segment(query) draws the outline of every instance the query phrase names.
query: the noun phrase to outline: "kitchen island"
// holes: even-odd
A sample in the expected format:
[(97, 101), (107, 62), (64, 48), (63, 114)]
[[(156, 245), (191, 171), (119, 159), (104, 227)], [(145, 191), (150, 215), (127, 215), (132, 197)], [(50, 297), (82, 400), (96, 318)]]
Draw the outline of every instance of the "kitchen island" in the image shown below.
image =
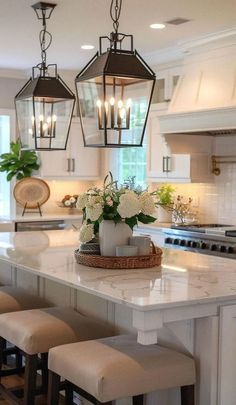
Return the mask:
[[(201, 405), (235, 405), (236, 385), (233, 380), (236, 373), (236, 358), (233, 354), (236, 346), (236, 261), (217, 257), (169, 249), (164, 249), (162, 266), (158, 268), (139, 270), (105, 270), (86, 267), (76, 264), (73, 251), (78, 247), (78, 233), (71, 231), (60, 231), (11, 233), (0, 233), (0, 282), (5, 284), (9, 283), (26, 288), (46, 298), (59, 305), (70, 305), (85, 313), (94, 315), (98, 318), (107, 320), (115, 326), (117, 333), (130, 332), (138, 332), (138, 341), (142, 344), (161, 343), (192, 354), (196, 358), (198, 373), (197, 403)], [(154, 393), (149, 395), (147, 405), (179, 404), (177, 389), (170, 392)], [(130, 402), (118, 401), (123, 404)]]

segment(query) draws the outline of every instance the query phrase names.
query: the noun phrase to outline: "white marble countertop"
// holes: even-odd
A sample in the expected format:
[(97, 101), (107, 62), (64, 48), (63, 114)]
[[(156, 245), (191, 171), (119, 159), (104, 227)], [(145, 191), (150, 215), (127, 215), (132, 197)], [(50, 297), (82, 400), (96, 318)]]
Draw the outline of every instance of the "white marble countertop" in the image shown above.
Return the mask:
[(217, 257), (169, 249), (164, 249), (162, 266), (157, 268), (138, 270), (106, 270), (87, 267), (76, 264), (74, 257), (74, 251), (78, 246), (78, 233), (74, 231), (63, 231), (10, 233), (0, 233), (0, 259), (8, 262), (30, 272), (56, 281), (80, 290), (86, 291), (114, 302), (121, 303), (133, 308), (145, 310), (157, 309), (188, 305), (192, 303), (203, 303), (236, 299), (236, 261)]

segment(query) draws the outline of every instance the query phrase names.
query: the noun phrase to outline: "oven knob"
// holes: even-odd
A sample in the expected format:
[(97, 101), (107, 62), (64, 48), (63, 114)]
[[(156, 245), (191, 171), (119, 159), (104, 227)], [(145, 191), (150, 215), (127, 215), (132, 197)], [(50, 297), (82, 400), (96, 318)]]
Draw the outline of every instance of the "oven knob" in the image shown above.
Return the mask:
[(174, 239), (174, 245), (179, 245), (179, 239)]
[(194, 248), (198, 247), (197, 246), (197, 242), (196, 241), (192, 241), (191, 247), (192, 246)]
[(208, 247), (206, 243), (202, 242), (200, 246), (201, 249), (207, 249), (207, 247)]
[(191, 247), (192, 242), (190, 241), (192, 240), (187, 241), (187, 245), (186, 243), (187, 247)]
[(212, 252), (213, 251), (217, 251), (217, 245), (213, 244), (211, 247)]
[(173, 239), (169, 237), (168, 236), (165, 240), (165, 243), (170, 244), (174, 243), (173, 242)]
[(186, 241), (185, 240), (181, 240), (180, 242), (180, 246), (185, 246), (186, 245)]
[(226, 252), (226, 246), (222, 245), (220, 248), (221, 253), (222, 252)]
[(235, 253), (234, 252), (234, 248), (232, 247), (228, 247), (227, 252), (231, 254)]

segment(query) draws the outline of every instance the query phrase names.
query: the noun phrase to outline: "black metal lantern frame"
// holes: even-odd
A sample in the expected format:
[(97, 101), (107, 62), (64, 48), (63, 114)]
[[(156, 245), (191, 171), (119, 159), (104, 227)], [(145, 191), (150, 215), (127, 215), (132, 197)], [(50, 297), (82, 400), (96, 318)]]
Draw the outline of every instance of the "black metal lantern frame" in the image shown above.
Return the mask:
[[(113, 148), (124, 147), (142, 146), (150, 105), (156, 78), (155, 74), (142, 58), (137, 51), (133, 49), (133, 36), (118, 32), (119, 20), (122, 0), (112, 0), (110, 13), (113, 21), (114, 32), (110, 33), (110, 37), (105, 36), (99, 37), (99, 50), (84, 68), (76, 77), (76, 87), (84, 145), (90, 147), (111, 147)], [(123, 45), (129, 41), (129, 49), (123, 49)], [(108, 48), (103, 52), (104, 43), (108, 41)]]
[(15, 97), (15, 101), (18, 129), (23, 146), (25, 144), (37, 150), (65, 150), (67, 145), (69, 133), (75, 101), (75, 96), (58, 74), (56, 64), (46, 64), (46, 52), (51, 44), (52, 38), (51, 34), (46, 30), (46, 20), (50, 18), (52, 12), (56, 5), (50, 3), (38, 2), (32, 6), (36, 13), (39, 20), (43, 21), (43, 28), (40, 32), (40, 38), (41, 54), (42, 62), (32, 68), (32, 76)]

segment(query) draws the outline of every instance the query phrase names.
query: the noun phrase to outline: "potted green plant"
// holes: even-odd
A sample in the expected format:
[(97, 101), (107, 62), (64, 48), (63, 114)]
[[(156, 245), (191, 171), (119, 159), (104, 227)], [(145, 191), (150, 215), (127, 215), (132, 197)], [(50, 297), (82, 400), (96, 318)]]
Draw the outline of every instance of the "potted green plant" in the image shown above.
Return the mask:
[(33, 171), (39, 169), (38, 157), (35, 151), (27, 149), (23, 149), (20, 139), (17, 139), (16, 142), (11, 141), (10, 146), (10, 152), (0, 155), (0, 172), (7, 172), (7, 181), (10, 181), (15, 175), (17, 180), (21, 180), (22, 178), (31, 176)]
[(155, 193), (157, 200), (156, 204), (158, 208), (157, 217), (158, 222), (171, 222), (174, 202), (174, 196), (175, 190), (171, 185), (167, 184), (164, 184), (158, 188)]

